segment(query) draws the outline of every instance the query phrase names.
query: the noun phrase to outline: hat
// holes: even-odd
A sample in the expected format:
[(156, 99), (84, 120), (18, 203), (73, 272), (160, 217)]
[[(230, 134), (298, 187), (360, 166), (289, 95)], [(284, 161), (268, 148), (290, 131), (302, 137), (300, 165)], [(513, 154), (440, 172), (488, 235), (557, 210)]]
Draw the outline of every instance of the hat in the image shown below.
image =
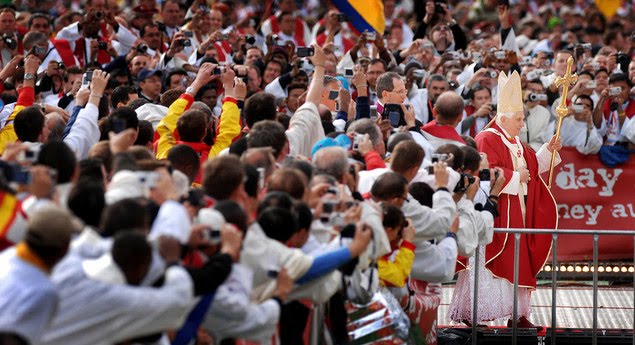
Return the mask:
[(198, 213), (198, 223), (206, 225), (216, 229), (220, 229), (226, 222), (224, 217), (218, 210), (207, 208), (202, 208)]
[(145, 191), (143, 185), (139, 182), (139, 178), (135, 172), (127, 170), (123, 170), (114, 174), (108, 187), (108, 189), (105, 195), (106, 204), (110, 205), (124, 199), (131, 198), (141, 197), (145, 196)]
[(137, 81), (142, 81), (154, 75), (159, 75), (157, 76), (162, 77), (163, 73), (161, 70), (155, 69), (147, 69), (145, 68), (140, 71), (137, 79), (139, 80)]
[(523, 102), (520, 76), (516, 70), (508, 76), (503, 72), (499, 73), (498, 84), (498, 94), (497, 111), (501, 113), (514, 112), (523, 112)]
[(316, 142), (311, 151), (311, 157), (313, 157), (317, 151), (323, 148), (335, 146), (341, 147), (347, 150), (350, 149), (352, 143), (349, 137), (344, 134), (339, 134), (335, 139), (328, 137), (323, 139)]
[(164, 106), (150, 103), (147, 103), (136, 109), (135, 111), (139, 120), (144, 120), (149, 121), (152, 125), (155, 131), (160, 122), (167, 114), (168, 108)]
[(41, 207), (29, 216), (29, 222), (27, 234), (30, 243), (41, 246), (48, 247), (54, 247), (58, 248), (68, 246), (70, 242), (72, 234), (80, 232), (83, 227), (82, 222), (68, 211), (56, 205), (51, 204)]

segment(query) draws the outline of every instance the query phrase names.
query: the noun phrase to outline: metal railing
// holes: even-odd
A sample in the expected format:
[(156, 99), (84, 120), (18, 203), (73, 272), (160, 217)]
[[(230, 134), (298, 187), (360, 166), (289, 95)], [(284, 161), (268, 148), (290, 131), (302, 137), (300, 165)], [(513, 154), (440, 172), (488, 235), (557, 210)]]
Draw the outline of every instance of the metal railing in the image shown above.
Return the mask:
[[(598, 318), (597, 314), (598, 306), (598, 242), (600, 236), (614, 236), (618, 235), (625, 236), (633, 236), (635, 248), (635, 231), (599, 230), (571, 229), (556, 230), (550, 229), (521, 229), (511, 228), (507, 229), (497, 228), (493, 232), (500, 233), (508, 233), (514, 235), (514, 279), (513, 290), (514, 296), (512, 322), (512, 345), (517, 345), (518, 327), (517, 328), (518, 317), (518, 291), (520, 242), (521, 234), (543, 234), (552, 235), (552, 290), (551, 315), (551, 340), (550, 344), (556, 344), (556, 315), (557, 295), (556, 297), (558, 268), (557, 257), (557, 251), (558, 235), (584, 235), (593, 236), (593, 314), (592, 337), (592, 344), (597, 345), (598, 325)], [(479, 258), (480, 253), (477, 247), (474, 258), (474, 278), (472, 316), (472, 344), (477, 345), (478, 313)], [(633, 295), (635, 301), (635, 273), (633, 273), (634, 278), (633, 285)], [(633, 310), (633, 329), (635, 329), (635, 307)], [(635, 345), (635, 332), (633, 338), (633, 344)], [(635, 261), (635, 249), (634, 248), (633, 257)]]

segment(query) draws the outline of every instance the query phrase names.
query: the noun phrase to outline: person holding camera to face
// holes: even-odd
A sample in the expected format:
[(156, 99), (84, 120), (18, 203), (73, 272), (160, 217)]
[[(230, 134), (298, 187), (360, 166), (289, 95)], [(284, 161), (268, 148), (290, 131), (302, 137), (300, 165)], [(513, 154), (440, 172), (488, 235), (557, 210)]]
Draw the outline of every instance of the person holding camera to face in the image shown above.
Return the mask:
[(523, 142), (531, 146), (537, 152), (543, 144), (549, 141), (550, 135), (554, 131), (549, 129), (551, 117), (551, 112), (540, 103), (547, 100), (547, 96), (545, 93), (545, 89), (539, 80), (529, 80), (525, 88), (524, 97), (525, 121), (525, 125), (521, 130), (519, 136)]
[(635, 123), (631, 119), (635, 113), (635, 100), (632, 99), (631, 92), (632, 84), (627, 74), (621, 73), (614, 73), (609, 79), (609, 87), (602, 91), (598, 104), (593, 114), (593, 121), (595, 125), (599, 130), (600, 135), (604, 136), (604, 146), (628, 146), (629, 143), (635, 143)]
[[(104, 0), (87, 0), (85, 9), (86, 11), (82, 20), (65, 27), (58, 32), (56, 38), (68, 41), (69, 47), (79, 62), (79, 66), (83, 68), (95, 63), (101, 66), (104, 66), (113, 60), (113, 55), (126, 54), (138, 38), (125, 27), (119, 24), (112, 13), (107, 7)], [(109, 39), (108, 26), (113, 29), (115, 40)], [(113, 52), (109, 51), (111, 47), (115, 49)]]
[(467, 48), (467, 39), (461, 27), (452, 16), (447, 4), (443, 1), (425, 0), (425, 6), (423, 9), (425, 14), (421, 22), (415, 32), (414, 39), (423, 38), (427, 36), (433, 44), (435, 49), (438, 54), (442, 54), (447, 51), (455, 51)]
[(597, 154), (602, 147), (603, 141), (598, 129), (594, 126), (593, 121), (594, 101), (590, 96), (582, 94), (576, 98), (570, 108), (570, 115), (564, 118), (561, 133), (563, 147), (575, 147), (577, 151), (583, 154)]

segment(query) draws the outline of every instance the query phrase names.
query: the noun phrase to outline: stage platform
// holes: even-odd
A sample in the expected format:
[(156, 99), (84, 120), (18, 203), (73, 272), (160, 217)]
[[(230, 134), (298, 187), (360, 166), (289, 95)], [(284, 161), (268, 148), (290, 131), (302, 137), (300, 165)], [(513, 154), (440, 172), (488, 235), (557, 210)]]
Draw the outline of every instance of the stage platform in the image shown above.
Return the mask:
[[(557, 293), (557, 332), (556, 339), (559, 344), (591, 344), (591, 339), (593, 320), (593, 288), (586, 286), (559, 286)], [(601, 286), (598, 291), (598, 344), (633, 344), (633, 329), (634, 307), (633, 288), (627, 285), (623, 287), (615, 287)], [(538, 332), (531, 330), (519, 330), (518, 337), (518, 344), (551, 344), (550, 336), (551, 314), (551, 287), (540, 287), (533, 293), (531, 301), (532, 311), (531, 321), (536, 324), (545, 326), (545, 330)], [(439, 340), (441, 344), (472, 344), (468, 341), (472, 330), (461, 324), (453, 324), (447, 317), (447, 311), (455, 285), (443, 285), (443, 294), (438, 316), (440, 333), (450, 333), (450, 338), (457, 336), (456, 341), (448, 341), (447, 337)], [(478, 344), (511, 344), (511, 328), (505, 327), (507, 320), (497, 320), (486, 324), (490, 327), (479, 331)]]
[[(632, 284), (630, 287), (616, 287), (600, 286), (598, 292), (598, 329), (633, 329), (634, 305)], [(587, 328), (592, 328), (593, 318), (593, 288), (585, 286), (565, 287), (559, 286), (557, 292), (557, 327), (578, 329)], [(531, 320), (534, 324), (547, 326), (551, 326), (551, 286), (540, 287), (533, 293), (531, 298), (532, 314)], [(455, 327), (447, 317), (447, 311), (454, 289), (454, 285), (444, 285), (442, 299), (438, 314), (439, 328)], [(487, 324), (491, 326), (505, 326), (508, 320), (498, 320)]]

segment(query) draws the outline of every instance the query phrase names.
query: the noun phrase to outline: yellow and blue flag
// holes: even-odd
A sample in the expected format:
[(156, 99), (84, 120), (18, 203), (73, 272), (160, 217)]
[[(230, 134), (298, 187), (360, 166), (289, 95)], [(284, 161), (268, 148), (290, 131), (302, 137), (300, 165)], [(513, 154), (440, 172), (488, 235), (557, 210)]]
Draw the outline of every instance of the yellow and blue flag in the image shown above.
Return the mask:
[(375, 32), (380, 35), (384, 35), (385, 23), (383, 0), (333, 0), (333, 2), (340, 11), (347, 16), (349, 22), (353, 27), (356, 30), (361, 33), (365, 31), (370, 32)]

